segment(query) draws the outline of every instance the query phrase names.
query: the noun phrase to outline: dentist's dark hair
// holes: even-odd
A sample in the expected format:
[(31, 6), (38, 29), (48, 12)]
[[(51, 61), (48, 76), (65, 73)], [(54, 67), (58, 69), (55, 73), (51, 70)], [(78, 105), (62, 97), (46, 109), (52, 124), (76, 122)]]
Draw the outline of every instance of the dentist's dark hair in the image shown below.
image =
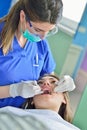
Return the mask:
[(57, 22), (59, 22), (62, 16), (63, 6), (63, 4), (61, 0), (24, 0), (25, 8), (27, 12), (28, 15), (32, 21), (35, 21), (48, 22), (52, 24), (57, 24)]

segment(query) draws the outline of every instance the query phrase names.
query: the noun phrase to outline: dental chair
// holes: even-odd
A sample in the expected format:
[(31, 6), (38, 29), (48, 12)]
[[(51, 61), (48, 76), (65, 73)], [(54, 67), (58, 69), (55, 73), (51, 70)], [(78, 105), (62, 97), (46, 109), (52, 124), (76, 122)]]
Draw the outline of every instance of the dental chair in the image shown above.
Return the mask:
[(72, 123), (76, 126), (80, 128), (82, 130), (87, 130), (87, 84), (84, 90), (79, 104), (76, 111), (74, 118)]

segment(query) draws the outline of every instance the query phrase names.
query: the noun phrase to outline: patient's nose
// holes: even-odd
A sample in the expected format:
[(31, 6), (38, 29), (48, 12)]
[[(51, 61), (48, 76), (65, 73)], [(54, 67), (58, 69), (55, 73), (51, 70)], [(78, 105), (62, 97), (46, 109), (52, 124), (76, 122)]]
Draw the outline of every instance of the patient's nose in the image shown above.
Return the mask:
[(49, 80), (47, 80), (43, 82), (43, 86), (44, 85), (50, 86), (50, 84)]
[(45, 89), (50, 90), (51, 86), (50, 88), (51, 85), (50, 82), (46, 80), (46, 81), (43, 82), (42, 86), (41, 86), (43, 90)]

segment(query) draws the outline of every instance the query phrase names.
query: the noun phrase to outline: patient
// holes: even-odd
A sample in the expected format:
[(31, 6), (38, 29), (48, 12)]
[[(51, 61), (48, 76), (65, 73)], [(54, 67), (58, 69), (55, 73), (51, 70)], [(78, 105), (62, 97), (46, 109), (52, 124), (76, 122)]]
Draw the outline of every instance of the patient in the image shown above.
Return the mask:
[(53, 75), (44, 75), (42, 78), (41, 76), (37, 82), (43, 92), (42, 94), (36, 95), (32, 98), (28, 98), (25, 103), (21, 106), (21, 108), (28, 109), (45, 109), (52, 110), (58, 113), (59, 113), (60, 116), (67, 121), (70, 122), (72, 121), (72, 113), (70, 103), (68, 92), (64, 92), (62, 93), (58, 92), (54, 92), (54, 88), (56, 87), (56, 82), (60, 81), (59, 80), (59, 78), (57, 76)]
[[(13, 107), (5, 107), (0, 109), (0, 125), (1, 129), (5, 129), (7, 130), (11, 129), (14, 130), (18, 128), (18, 129), (22, 130), (22, 129), (26, 130), (30, 129), (31, 130), (81, 130), (70, 123), (68, 123), (72, 121), (72, 120), (70, 104), (69, 99), (68, 92), (54, 92), (54, 90), (56, 86), (56, 82), (60, 81), (59, 80), (59, 78), (53, 75), (43, 75), (45, 76), (41, 77), (40, 78), (37, 82), (43, 92), (42, 94), (35, 95), (34, 97), (26, 99), (26, 102), (20, 107), (24, 109), (22, 109)], [(9, 122), (6, 125), (6, 123), (3, 126), (3, 122)], [(9, 126), (8, 124), (9, 123)]]

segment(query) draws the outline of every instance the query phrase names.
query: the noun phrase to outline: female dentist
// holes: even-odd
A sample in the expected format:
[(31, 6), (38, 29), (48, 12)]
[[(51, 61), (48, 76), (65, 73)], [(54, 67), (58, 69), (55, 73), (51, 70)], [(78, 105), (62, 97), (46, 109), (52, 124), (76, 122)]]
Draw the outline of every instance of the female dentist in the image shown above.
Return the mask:
[[(17, 87), (17, 84), (22, 85), (26, 83), (24, 82), (35, 80), (39, 79), (38, 78), (46, 73), (50, 74), (50, 73), (54, 72), (55, 68), (55, 63), (48, 44), (45, 38), (46, 36), (50, 35), (52, 31), (54, 31), (56, 24), (60, 21), (62, 14), (63, 5), (61, 0), (19, 0), (11, 9), (8, 15), (0, 19), (0, 96), (0, 107), (9, 106), (19, 107), (24, 101), (25, 103), (25, 98), (24, 98), (20, 96), (16, 96), (15, 98), (11, 97), (6, 97), (2, 98), (2, 95), (5, 95), (5, 90), (7, 90), (8, 92), (7, 86), (9, 87), (13, 85)], [(41, 89), (37, 88), (38, 89), (40, 90)]]

